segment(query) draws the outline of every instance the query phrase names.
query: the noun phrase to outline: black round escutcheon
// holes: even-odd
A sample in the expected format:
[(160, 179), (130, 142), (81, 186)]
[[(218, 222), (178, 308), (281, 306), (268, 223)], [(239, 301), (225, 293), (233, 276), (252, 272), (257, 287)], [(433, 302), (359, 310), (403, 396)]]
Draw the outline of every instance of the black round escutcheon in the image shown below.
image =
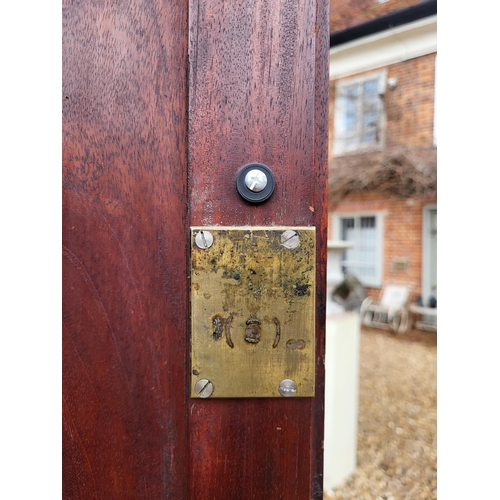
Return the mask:
[[(274, 175), (270, 168), (265, 165), (258, 163), (250, 163), (241, 168), (238, 172), (236, 182), (238, 193), (246, 200), (253, 203), (259, 203), (265, 201), (272, 195), (275, 188), (276, 182)], [(267, 185), (260, 191), (256, 192), (251, 190), (245, 183), (245, 176), (252, 170), (259, 170), (265, 174), (267, 178)]]

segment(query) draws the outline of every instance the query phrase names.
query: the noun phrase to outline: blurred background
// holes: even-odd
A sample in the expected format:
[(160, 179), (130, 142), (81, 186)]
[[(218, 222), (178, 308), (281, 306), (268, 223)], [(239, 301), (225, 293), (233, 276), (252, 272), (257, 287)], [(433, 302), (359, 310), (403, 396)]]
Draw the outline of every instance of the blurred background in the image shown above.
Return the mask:
[(330, 0), (329, 162), (329, 222), (327, 336), (325, 427), (325, 499), (436, 499), (436, 365), (437, 317), (437, 2), (429, 0)]

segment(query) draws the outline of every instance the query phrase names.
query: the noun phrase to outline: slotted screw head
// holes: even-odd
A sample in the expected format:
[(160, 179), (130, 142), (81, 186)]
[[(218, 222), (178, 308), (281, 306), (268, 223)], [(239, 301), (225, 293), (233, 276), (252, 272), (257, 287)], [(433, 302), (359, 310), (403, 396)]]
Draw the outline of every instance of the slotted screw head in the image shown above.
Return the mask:
[(195, 385), (195, 393), (201, 398), (207, 398), (211, 396), (214, 388), (212, 383), (209, 380), (205, 379), (200, 379)]
[(253, 169), (248, 172), (245, 177), (245, 185), (253, 192), (260, 192), (267, 186), (268, 180), (267, 175), (261, 170), (257, 169)]
[(281, 234), (281, 242), (285, 248), (292, 249), (297, 247), (299, 243), (300, 240), (298, 235), (295, 231), (291, 230), (287, 230)]
[(198, 247), (202, 249), (206, 249), (210, 247), (213, 243), (213, 238), (212, 234), (208, 231), (201, 231), (196, 234), (195, 238), (195, 242)]
[(279, 387), (278, 389), (281, 395), (285, 397), (291, 397), (295, 395), (297, 391), (297, 387), (294, 381), (290, 379), (285, 379), (280, 382)]

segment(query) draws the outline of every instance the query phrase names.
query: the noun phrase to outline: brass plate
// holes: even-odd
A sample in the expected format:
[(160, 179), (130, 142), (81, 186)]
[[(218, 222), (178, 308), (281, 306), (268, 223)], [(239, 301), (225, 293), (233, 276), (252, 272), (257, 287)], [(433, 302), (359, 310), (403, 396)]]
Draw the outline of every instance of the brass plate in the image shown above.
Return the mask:
[[(282, 397), (278, 389), (281, 380), (292, 379), (298, 387), (294, 397), (314, 397), (315, 365), (315, 295), (316, 235), (314, 227), (219, 227), (191, 227), (191, 396), (196, 398), (195, 385), (200, 380), (209, 380), (213, 385), (212, 398), (263, 397)], [(199, 248), (195, 242), (196, 235), (201, 231), (209, 231), (214, 239), (210, 248)], [(282, 234), (288, 230), (295, 231), (300, 239), (296, 248), (286, 248), (282, 242)]]

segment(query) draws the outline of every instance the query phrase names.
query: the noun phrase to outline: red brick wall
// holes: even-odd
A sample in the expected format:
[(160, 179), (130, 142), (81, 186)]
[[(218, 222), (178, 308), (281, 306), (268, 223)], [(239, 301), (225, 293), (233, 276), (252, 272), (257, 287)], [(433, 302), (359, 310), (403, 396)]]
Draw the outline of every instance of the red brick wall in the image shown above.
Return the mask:
[[(335, 212), (358, 212), (385, 211), (384, 222), (384, 239), (383, 276), (383, 283), (394, 283), (410, 285), (412, 294), (412, 302), (421, 292), (422, 270), (422, 250), (421, 246), (422, 234), (422, 213), (424, 205), (437, 202), (435, 197), (422, 200), (406, 199), (394, 196), (385, 196), (374, 192), (348, 194), (335, 208)], [(401, 259), (408, 259), (408, 264), (405, 270), (399, 270), (394, 267), (394, 262)], [(367, 291), (371, 297), (378, 298), (381, 289), (368, 288)], [(330, 217), (329, 225), (329, 239), (333, 239), (333, 217)]]
[(396, 79), (397, 83), (394, 89), (387, 88), (385, 95), (385, 104), (387, 124), (386, 146), (390, 147), (399, 144), (421, 146), (432, 145), (433, 137), (435, 66), (436, 53), (434, 53), (389, 66), (387, 77)]
[(330, 0), (330, 34), (362, 23), (397, 10), (420, 3), (423, 0), (389, 0), (384, 3), (380, 3), (376, 0)]

